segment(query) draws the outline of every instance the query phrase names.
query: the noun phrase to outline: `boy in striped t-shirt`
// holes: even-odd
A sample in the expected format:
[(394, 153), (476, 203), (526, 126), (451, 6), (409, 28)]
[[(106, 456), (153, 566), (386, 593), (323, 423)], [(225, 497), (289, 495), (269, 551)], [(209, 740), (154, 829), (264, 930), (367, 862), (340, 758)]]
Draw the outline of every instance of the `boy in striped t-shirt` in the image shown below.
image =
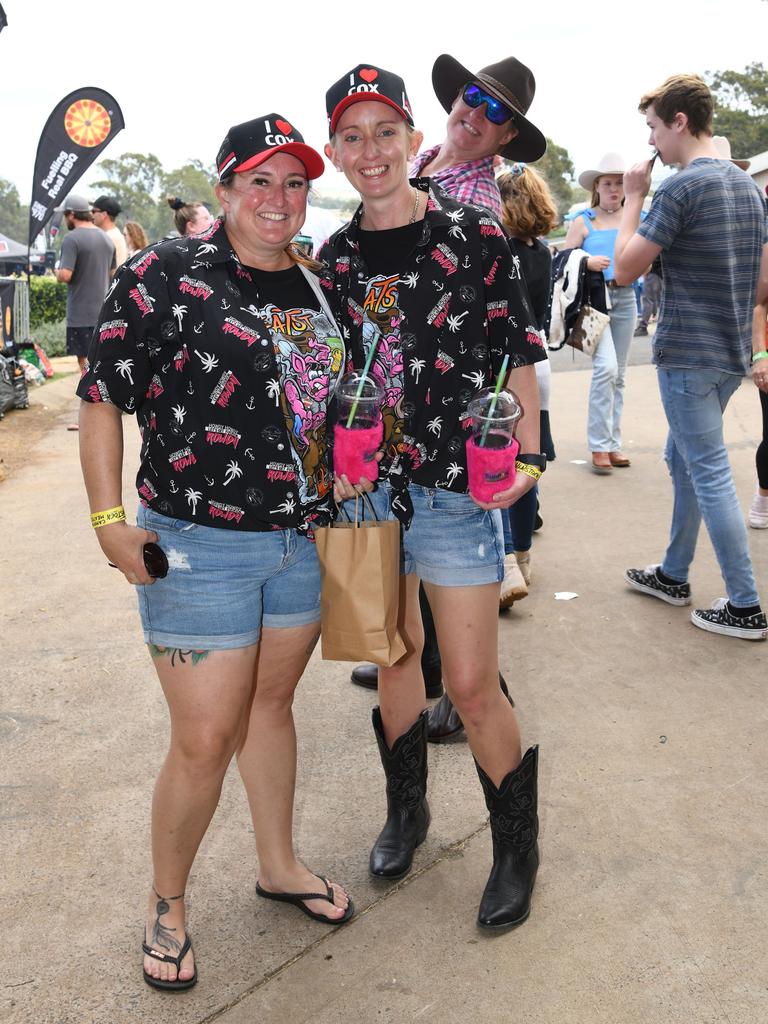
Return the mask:
[(632, 283), (660, 254), (664, 287), (654, 350), (661, 396), (669, 427), (665, 456), (674, 486), (674, 509), (668, 546), (662, 564), (627, 570), (625, 580), (635, 589), (675, 605), (691, 604), (688, 576), (702, 517), (710, 536), (728, 593), (710, 608), (692, 611), (692, 624), (709, 631), (749, 640), (766, 640), (768, 628), (756, 588), (743, 521), (723, 436), (723, 410), (750, 367), (752, 313), (761, 261), (768, 265), (768, 240), (765, 203), (755, 183), (729, 160), (721, 160), (712, 139), (713, 98), (702, 78), (678, 74), (641, 100), (640, 106), (651, 132), (650, 142), (666, 165), (679, 165), (680, 172), (664, 181), (656, 192), (647, 218), (640, 224), (641, 205), (650, 188), (650, 162), (641, 163), (624, 175), (625, 204), (615, 250), (615, 277), (620, 284)]

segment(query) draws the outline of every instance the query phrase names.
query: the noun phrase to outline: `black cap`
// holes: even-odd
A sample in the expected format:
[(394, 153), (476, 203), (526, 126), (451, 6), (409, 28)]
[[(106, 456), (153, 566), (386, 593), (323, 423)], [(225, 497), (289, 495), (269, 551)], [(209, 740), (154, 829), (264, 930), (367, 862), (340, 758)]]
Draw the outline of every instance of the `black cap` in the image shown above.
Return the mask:
[(122, 208), (114, 197), (106, 195), (101, 195), (91, 203), (91, 210), (107, 213), (113, 219), (117, 217), (120, 213)]
[(413, 128), (414, 124), (410, 103), (408, 99), (403, 79), (395, 74), (369, 64), (361, 64), (340, 78), (326, 93), (326, 107), (329, 125), (329, 135), (333, 135), (340, 116), (352, 103), (363, 101), (380, 101), (394, 108)]
[(259, 165), (278, 152), (283, 151), (295, 156), (303, 163), (310, 180), (320, 177), (326, 169), (322, 156), (304, 142), (303, 135), (285, 118), (276, 112), (230, 127), (217, 155), (216, 164), (220, 180), (230, 174), (244, 172)]

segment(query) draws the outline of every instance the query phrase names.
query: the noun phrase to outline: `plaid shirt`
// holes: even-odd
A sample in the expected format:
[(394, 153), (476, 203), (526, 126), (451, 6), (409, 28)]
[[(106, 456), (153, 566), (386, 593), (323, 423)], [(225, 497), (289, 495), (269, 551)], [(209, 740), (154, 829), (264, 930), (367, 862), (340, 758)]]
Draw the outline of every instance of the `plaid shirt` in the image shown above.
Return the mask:
[[(459, 203), (482, 207), (490, 211), (497, 219), (501, 220), (501, 202), (499, 190), (494, 176), (493, 155), (475, 160), (467, 161), (439, 171), (429, 177)], [(435, 146), (420, 153), (411, 164), (410, 177), (416, 177), (421, 175), (425, 166), (437, 157), (441, 146)]]

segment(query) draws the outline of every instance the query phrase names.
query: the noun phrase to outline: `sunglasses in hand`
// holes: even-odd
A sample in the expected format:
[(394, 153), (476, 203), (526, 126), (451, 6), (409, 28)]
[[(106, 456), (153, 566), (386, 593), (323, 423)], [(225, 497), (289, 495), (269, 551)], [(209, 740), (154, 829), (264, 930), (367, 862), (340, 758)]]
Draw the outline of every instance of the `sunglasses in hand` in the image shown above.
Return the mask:
[[(164, 552), (157, 543), (149, 542), (143, 546), (143, 559), (145, 568), (149, 576), (158, 579), (166, 578), (169, 567), (167, 558)], [(108, 562), (109, 567), (118, 568), (114, 563)]]

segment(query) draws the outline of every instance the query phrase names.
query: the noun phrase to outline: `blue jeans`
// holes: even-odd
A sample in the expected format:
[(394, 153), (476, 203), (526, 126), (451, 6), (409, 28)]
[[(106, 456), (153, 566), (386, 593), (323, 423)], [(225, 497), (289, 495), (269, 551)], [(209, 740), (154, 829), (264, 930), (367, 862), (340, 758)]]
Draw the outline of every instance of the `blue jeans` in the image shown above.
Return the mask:
[(666, 369), (658, 367), (659, 388), (669, 427), (665, 456), (673, 482), (674, 502), (669, 544), (662, 565), (662, 571), (673, 579), (686, 582), (694, 555), (700, 523), (703, 518), (713, 546), (726, 587), (729, 600), (738, 607), (757, 605), (759, 601), (749, 553), (746, 528), (737, 497), (723, 435), (723, 413), (729, 400), (742, 382), (739, 376), (712, 369)]
[(606, 289), (612, 307), (609, 311), (610, 322), (606, 327), (593, 360), (593, 371), (590, 389), (587, 433), (589, 450), (593, 452), (608, 452), (621, 450), (620, 420), (623, 408), (626, 366), (637, 317), (637, 306), (632, 285), (613, 289)]
[(538, 486), (534, 486), (510, 508), (501, 510), (503, 528), (504, 532), (504, 547), (505, 555), (512, 554), (517, 551), (524, 552), (531, 549), (536, 516), (538, 491)]

